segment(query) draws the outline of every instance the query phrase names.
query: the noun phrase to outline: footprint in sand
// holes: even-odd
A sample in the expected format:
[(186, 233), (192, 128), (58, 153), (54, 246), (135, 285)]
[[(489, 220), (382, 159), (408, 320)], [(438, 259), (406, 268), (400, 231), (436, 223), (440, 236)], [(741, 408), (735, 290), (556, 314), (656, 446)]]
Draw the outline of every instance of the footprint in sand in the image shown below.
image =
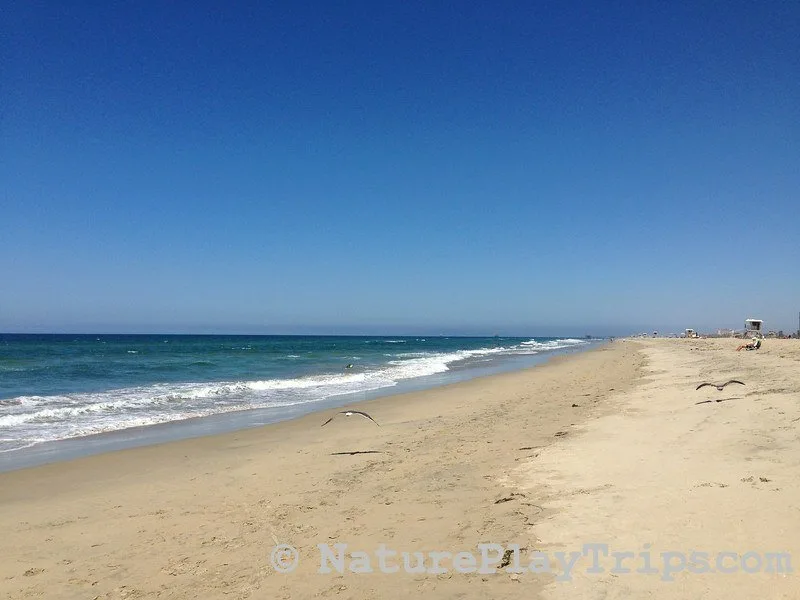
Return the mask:
[[(748, 477), (744, 478), (741, 479), (742, 482), (747, 483), (755, 483), (755, 479), (752, 475)], [(773, 481), (763, 476), (759, 476), (758, 478), (759, 482), (764, 483), (770, 482)]]

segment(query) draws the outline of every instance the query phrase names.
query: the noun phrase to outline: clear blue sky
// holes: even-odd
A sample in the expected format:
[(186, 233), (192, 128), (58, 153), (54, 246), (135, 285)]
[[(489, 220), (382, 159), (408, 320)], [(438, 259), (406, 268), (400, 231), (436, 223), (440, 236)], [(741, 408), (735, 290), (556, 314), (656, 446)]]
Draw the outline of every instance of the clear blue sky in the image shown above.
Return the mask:
[(741, 327), (744, 317), (762, 317), (769, 328), (797, 329), (800, 292), (800, 3), (735, 1), (709, 2), (239, 2), (17, 2), (4, 6), (0, 114), (0, 331), (325, 332), (602, 333), (643, 329)]

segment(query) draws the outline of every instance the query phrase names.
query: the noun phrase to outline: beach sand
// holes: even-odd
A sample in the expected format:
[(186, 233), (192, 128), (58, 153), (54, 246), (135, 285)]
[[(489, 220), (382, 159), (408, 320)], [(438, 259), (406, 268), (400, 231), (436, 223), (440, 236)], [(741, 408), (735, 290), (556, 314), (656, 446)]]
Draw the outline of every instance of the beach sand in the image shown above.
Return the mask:
[[(647, 358), (643, 383), (614, 399), (618, 405), (611, 414), (584, 423), (579, 434), (549, 447), (517, 469), (516, 480), (530, 494), (540, 495), (551, 516), (534, 527), (542, 547), (572, 549), (587, 543), (608, 544), (611, 552), (634, 552), (634, 559), (622, 563), (631, 573), (610, 573), (616, 565), (614, 557), (597, 560), (604, 573), (586, 573), (590, 558), (583, 561), (570, 582), (547, 586), (543, 598), (799, 598), (800, 588), (796, 574), (767, 572), (770, 552), (786, 552), (800, 562), (800, 438), (800, 341), (767, 339), (759, 352), (735, 352), (739, 339), (664, 339), (633, 342)], [(735, 377), (746, 385), (731, 384), (722, 391), (707, 387), (694, 390), (702, 382), (722, 383)], [(647, 552), (661, 573), (643, 574)], [(687, 568), (670, 576), (662, 565), (680, 567), (685, 556)], [(707, 563), (689, 559), (692, 552), (707, 552)], [(735, 573), (707, 572), (720, 566)], [(719, 555), (724, 552), (738, 553), (739, 558)], [(661, 552), (675, 553), (666, 561)]]
[[(607, 573), (585, 573), (589, 559), (578, 562), (569, 581), (556, 581), (557, 564), (550, 573), (457, 573), (448, 559), (440, 561), (447, 573), (422, 574), (396, 573), (380, 573), (373, 553), (380, 543), (400, 552), (470, 552), (479, 558), (478, 543), (519, 544), (525, 566), (530, 552), (580, 551), (585, 543), (607, 543), (612, 551), (640, 552), (650, 542), (654, 551), (797, 552), (800, 443), (795, 433), (800, 415), (800, 345), (794, 340), (768, 340), (759, 352), (733, 352), (736, 340), (624, 340), (530, 369), (358, 404), (382, 425), (343, 415), (321, 429), (331, 411), (252, 430), (127, 450), (0, 475), (0, 598), (399, 598), (414, 595), (446, 598), (799, 597), (793, 574), (676, 574), (672, 583), (657, 575)], [(320, 573), (320, 543), (371, 553), (373, 574)], [(269, 563), (277, 542), (297, 547), (301, 563), (292, 573), (278, 573)], [(699, 380), (725, 380), (730, 374), (748, 385), (694, 391)], [(694, 404), (707, 398), (727, 401)]]

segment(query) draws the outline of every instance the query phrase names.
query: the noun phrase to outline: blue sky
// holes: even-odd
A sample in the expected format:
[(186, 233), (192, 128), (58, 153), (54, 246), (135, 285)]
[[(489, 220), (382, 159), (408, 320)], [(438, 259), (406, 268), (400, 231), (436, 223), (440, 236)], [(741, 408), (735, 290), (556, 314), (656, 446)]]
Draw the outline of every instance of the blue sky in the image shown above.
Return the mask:
[(800, 306), (800, 199), (800, 5), (788, 2), (405, 2), (352, 2), (273, 3), (39, 2), (4, 8), (0, 166), (0, 331), (571, 333), (740, 326), (746, 316), (762, 317), (769, 328), (796, 329)]

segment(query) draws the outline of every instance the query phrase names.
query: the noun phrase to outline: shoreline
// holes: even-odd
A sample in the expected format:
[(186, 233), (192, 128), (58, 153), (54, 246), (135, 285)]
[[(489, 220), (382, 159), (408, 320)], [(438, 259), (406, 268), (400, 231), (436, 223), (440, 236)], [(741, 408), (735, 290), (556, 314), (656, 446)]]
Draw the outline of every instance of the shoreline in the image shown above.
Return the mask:
[(593, 350), (609, 342), (593, 340), (584, 347), (566, 347), (534, 354), (503, 357), (488, 367), (455, 368), (446, 372), (402, 381), (395, 385), (359, 392), (336, 395), (316, 401), (281, 407), (247, 409), (158, 423), (39, 443), (27, 447), (0, 453), (0, 473), (66, 461), (109, 452), (240, 431), (288, 421), (339, 407), (443, 387), (475, 379), (536, 368), (558, 357)]
[[(315, 414), (265, 427), (114, 452), (0, 474), (0, 550), (10, 557), (0, 568), (0, 592), (13, 599), (36, 595), (67, 598), (147, 598), (165, 594), (175, 598), (272, 597), (402, 597), (423, 591), (450, 597), (481, 585), (492, 597), (518, 597), (520, 584), (507, 576), (446, 578), (379, 575), (367, 577), (318, 575), (311, 560), (304, 560), (295, 574), (279, 574), (268, 567), (269, 550), (278, 541), (295, 545), (303, 557), (312, 557), (318, 543), (338, 541), (370, 549), (382, 542), (405, 550), (467, 549), (483, 542), (532, 544), (534, 510), (518, 502), (519, 487), (508, 482), (513, 469), (540, 449), (576, 435), (583, 423), (613, 409), (615, 396), (637, 384), (643, 360), (633, 344), (621, 342), (551, 359), (541, 366), (425, 390), (360, 403), (382, 426), (342, 417), (321, 430), (326, 414)], [(525, 582), (532, 592), (541, 585)]]

